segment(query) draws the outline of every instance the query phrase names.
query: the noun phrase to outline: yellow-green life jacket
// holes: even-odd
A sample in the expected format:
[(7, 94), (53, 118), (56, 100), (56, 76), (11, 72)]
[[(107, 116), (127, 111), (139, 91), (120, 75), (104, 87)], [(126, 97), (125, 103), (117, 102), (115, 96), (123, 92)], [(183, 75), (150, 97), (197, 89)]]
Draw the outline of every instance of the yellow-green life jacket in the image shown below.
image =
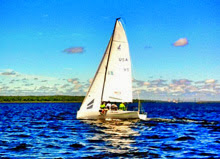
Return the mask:
[(122, 110), (126, 110), (125, 106), (122, 102), (119, 106), (119, 109)]
[(103, 104), (99, 107), (102, 109), (105, 108), (105, 104)]

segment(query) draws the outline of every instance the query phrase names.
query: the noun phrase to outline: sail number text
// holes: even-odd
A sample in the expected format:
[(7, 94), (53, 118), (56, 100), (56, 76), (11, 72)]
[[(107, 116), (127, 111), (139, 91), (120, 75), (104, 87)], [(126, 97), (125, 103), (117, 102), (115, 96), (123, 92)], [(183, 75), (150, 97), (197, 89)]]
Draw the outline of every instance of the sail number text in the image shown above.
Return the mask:
[(129, 60), (126, 58), (119, 58), (120, 63), (121, 62), (125, 62)]
[(124, 68), (124, 71), (128, 72), (129, 70), (129, 68)]

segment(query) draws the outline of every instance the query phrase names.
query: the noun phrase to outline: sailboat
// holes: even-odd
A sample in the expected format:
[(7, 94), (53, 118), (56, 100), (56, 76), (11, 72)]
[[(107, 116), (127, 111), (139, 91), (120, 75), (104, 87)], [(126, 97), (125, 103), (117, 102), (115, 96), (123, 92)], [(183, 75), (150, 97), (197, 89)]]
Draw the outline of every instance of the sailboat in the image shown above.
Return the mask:
[(129, 51), (129, 47), (125, 31), (119, 18), (117, 18), (115, 24), (113, 32), (106, 49), (100, 64), (91, 84), (86, 96), (83, 101), (81, 106), (77, 114), (77, 119), (141, 119), (146, 118), (146, 114), (140, 114), (139, 111), (132, 111), (112, 110), (108, 110), (104, 113), (101, 112), (100, 107), (101, 103), (105, 101), (106, 102), (119, 103), (123, 102), (124, 103), (130, 103), (133, 101), (132, 92), (132, 78), (131, 61)]

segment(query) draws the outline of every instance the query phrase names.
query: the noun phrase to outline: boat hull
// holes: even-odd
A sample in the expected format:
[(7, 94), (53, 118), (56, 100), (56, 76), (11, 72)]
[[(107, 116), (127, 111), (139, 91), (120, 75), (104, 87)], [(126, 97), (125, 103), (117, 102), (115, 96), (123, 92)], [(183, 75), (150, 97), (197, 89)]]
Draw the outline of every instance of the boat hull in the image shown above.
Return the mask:
[(77, 119), (83, 119), (87, 120), (92, 119), (139, 119), (139, 113), (136, 111), (120, 111), (122, 110), (114, 111), (108, 110), (107, 113), (103, 114), (102, 114), (99, 112), (85, 112), (87, 113), (83, 112), (83, 113), (79, 111), (77, 113)]

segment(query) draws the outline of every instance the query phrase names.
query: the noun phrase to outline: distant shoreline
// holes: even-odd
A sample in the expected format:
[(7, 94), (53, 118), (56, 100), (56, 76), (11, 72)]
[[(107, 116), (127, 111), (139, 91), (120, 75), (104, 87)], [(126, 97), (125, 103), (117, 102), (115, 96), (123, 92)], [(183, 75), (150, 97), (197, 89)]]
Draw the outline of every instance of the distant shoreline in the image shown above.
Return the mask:
[[(7, 104), (14, 103), (83, 103), (79, 101), (12, 101), (10, 102), (0, 102), (0, 104), (5, 104), (9, 103)], [(162, 101), (144, 101), (140, 103), (170, 103), (175, 104), (188, 103), (203, 104), (219, 103), (220, 103), (220, 101), (213, 101), (197, 102), (183, 102), (177, 103)], [(139, 103), (137, 102), (132, 102), (135, 103)]]
[[(82, 103), (85, 97), (86, 96), (68, 96), (56, 95), (54, 96), (0, 96), (0, 103)], [(173, 102), (164, 101), (160, 100), (140, 100), (143, 103), (175, 103)], [(208, 103), (220, 103), (220, 101), (203, 101), (191, 102), (188, 101), (184, 102), (178, 102), (181, 103), (195, 103), (199, 104)], [(139, 100), (138, 99), (134, 99), (133, 102), (134, 103), (138, 103)], [(178, 103), (177, 101), (176, 105)]]
[(79, 101), (12, 101), (10, 102), (0, 102), (0, 104), (7, 103), (83, 103)]
[(56, 95), (54, 96), (0, 96), (0, 103), (61, 103), (59, 102), (66, 103), (79, 103), (83, 101), (84, 97), (85, 96), (62, 96)]
[[(79, 101), (12, 101), (10, 102), (0, 102), (0, 104), (9, 103), (83, 103)], [(170, 103), (174, 104), (187, 103), (203, 104), (214, 103), (220, 103), (220, 101), (213, 101), (197, 102), (181, 102), (177, 103), (162, 101), (143, 101), (140, 103)], [(139, 103), (137, 102), (132, 102), (135, 103)]]

